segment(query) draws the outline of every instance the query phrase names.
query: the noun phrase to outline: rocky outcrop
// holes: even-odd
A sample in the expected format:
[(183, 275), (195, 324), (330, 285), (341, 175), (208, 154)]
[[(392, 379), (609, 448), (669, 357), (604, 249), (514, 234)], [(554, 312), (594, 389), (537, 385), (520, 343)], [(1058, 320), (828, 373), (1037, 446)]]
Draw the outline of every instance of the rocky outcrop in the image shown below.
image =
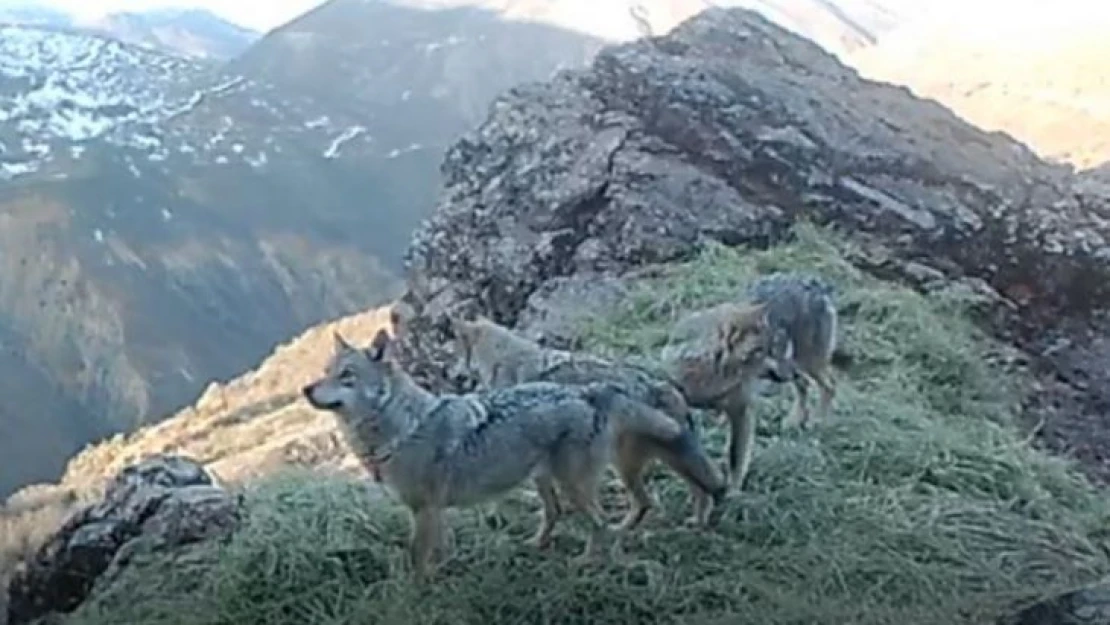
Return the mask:
[(83, 602), (97, 584), (106, 584), (136, 554), (147, 550), (170, 548), (221, 535), (234, 528), (238, 520), (240, 501), (215, 483), (204, 468), (193, 461), (179, 456), (155, 456), (121, 470), (107, 486), (103, 500), (75, 512), (22, 569), (16, 572), (9, 585), (7, 616), (9, 625), (29, 623), (50, 614), (69, 613)]
[(979, 276), (1038, 318), (1099, 307), (1110, 300), (1106, 205), (1091, 205), (1073, 192), (1074, 179), (1067, 169), (1051, 166), (1007, 136), (981, 132), (937, 104), (914, 98), (907, 90), (866, 81), (809, 42), (788, 33), (754, 13), (741, 10), (710, 10), (686, 22), (666, 37), (609, 48), (599, 54), (589, 71), (565, 72), (548, 83), (517, 89), (496, 102), (486, 123), (451, 148), (442, 167), (447, 186), (436, 213), (417, 234), (408, 257), (423, 301), (450, 287), (453, 300), (471, 299), (502, 322), (515, 323), (530, 296), (550, 280), (574, 274), (623, 271), (646, 263), (686, 257), (706, 237), (732, 244), (766, 244), (777, 239), (801, 216), (882, 238), (902, 257), (920, 259), (950, 274)]
[[(618, 297), (634, 271), (691, 256), (706, 241), (761, 247), (783, 240), (801, 218), (838, 228), (860, 243), (856, 264), (883, 278), (901, 280), (926, 290), (953, 284), (987, 295), (986, 326), (1018, 348), (1038, 376), (1024, 401), (1031, 417), (1039, 421), (1040, 442), (1079, 459), (1093, 478), (1110, 481), (1110, 432), (1105, 425), (1110, 393), (1110, 332), (1110, 198), (1091, 176), (1077, 177), (1069, 167), (1049, 164), (1006, 134), (980, 131), (935, 102), (918, 99), (906, 89), (865, 80), (814, 45), (747, 11), (711, 9), (684, 23), (667, 36), (604, 49), (588, 70), (563, 72), (549, 82), (515, 89), (494, 103), (487, 121), (448, 150), (442, 169), (446, 185), (435, 214), (418, 231), (408, 253), (409, 290), (404, 299), (416, 311), (402, 348), (411, 370), (430, 388), (452, 388), (446, 369), (446, 313), (476, 311), (550, 342), (566, 342), (568, 321)], [(1031, 608), (1026, 623), (1061, 622)], [(1093, 602), (1081, 601), (1064, 611), (1086, 613)]]
[(816, 46), (749, 11), (711, 9), (677, 27), (670, 35), (604, 49), (588, 70), (563, 72), (549, 82), (514, 89), (494, 103), (487, 121), (448, 150), (442, 169), (446, 185), (435, 214), (419, 229), (408, 252), (409, 302), (418, 313), (404, 350), (416, 373), (431, 387), (450, 386), (441, 368), (443, 335), (432, 332), (445, 311), (470, 308), (539, 336), (535, 322), (591, 309), (567, 302), (610, 297), (629, 270), (690, 256), (706, 240), (763, 247), (787, 236), (791, 225), (803, 218), (840, 228), (874, 251), (856, 259), (869, 270), (916, 284), (936, 278), (974, 283), (1000, 303), (993, 329), (1036, 355), (1053, 387), (1047, 439), (1057, 448), (1084, 455), (1110, 477), (1099, 449), (1110, 448), (1110, 440), (1074, 431), (1102, 415), (1107, 398), (1089, 391), (1110, 386), (1105, 374), (1107, 358), (1087, 337), (1099, 333), (1098, 313), (1110, 303), (1110, 201), (1066, 167), (1049, 164), (1007, 135), (980, 131), (935, 102), (917, 99), (906, 89), (865, 80)]

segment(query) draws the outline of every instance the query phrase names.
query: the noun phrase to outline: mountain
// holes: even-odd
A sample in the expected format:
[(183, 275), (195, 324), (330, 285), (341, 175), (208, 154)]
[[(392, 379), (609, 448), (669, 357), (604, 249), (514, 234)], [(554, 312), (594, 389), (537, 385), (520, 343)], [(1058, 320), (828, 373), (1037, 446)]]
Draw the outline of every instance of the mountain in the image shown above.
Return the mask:
[(111, 13), (83, 25), (88, 28), (125, 42), (159, 48), (194, 58), (217, 59), (230, 59), (241, 53), (261, 37), (261, 33), (235, 25), (207, 10), (191, 8), (187, 9), (163, 9), (140, 12)]
[(451, 141), (485, 115), (494, 96), (520, 83), (547, 78), (560, 67), (582, 66), (604, 43), (599, 39), (541, 24), (513, 20), (479, 9), (428, 10), (389, 3), (334, 0), (266, 36), (224, 68), (82, 32), (7, 26), (0, 30), (0, 208), (4, 255), (0, 257), (0, 364), (14, 387), (0, 407), (4, 427), (14, 435), (0, 439), (0, 458), (24, 453), (27, 462), (4, 467), (0, 491), (55, 476), (66, 458), (82, 444), (166, 415), (196, 397), (211, 379), (227, 379), (257, 361), (274, 343), (314, 323), (377, 305), (396, 295), (402, 254), (410, 233), (433, 206), (441, 154)]
[(95, 17), (78, 16), (46, 5), (32, 2), (0, 3), (0, 24), (45, 27), (76, 33), (93, 34), (178, 55), (199, 59), (226, 60), (242, 52), (262, 35), (258, 32), (235, 25), (207, 10), (194, 8), (172, 8), (110, 13)]
[(209, 379), (240, 372), (280, 338), (310, 324), (380, 303), (394, 294), (394, 272), (383, 263), (373, 232), (384, 216), (362, 210), (361, 198), (373, 198), (375, 178), (357, 158), (341, 164), (323, 154), (336, 137), (296, 109), (297, 101), (241, 76), (210, 72), (206, 66), (96, 36), (19, 27), (0, 27), (0, 248), (0, 336), (5, 338), (0, 363), (12, 388), (0, 407), (5, 434), (0, 450), (5, 462), (0, 491), (56, 474), (66, 457), (86, 442), (159, 416), (193, 398)]
[(1041, 4), (1015, 3), (1002, 13), (970, 3), (959, 12), (940, 9), (936, 14), (903, 25), (890, 33), (874, 47), (856, 50), (849, 62), (868, 77), (906, 85), (922, 96), (935, 99), (982, 128), (1007, 132), (1035, 148), (1041, 155), (1085, 169), (1110, 161), (1110, 82), (1107, 78), (1106, 60), (1110, 50), (1105, 34), (1110, 28), (1110, 6), (1073, 0), (1061, 0), (1048, 9)]

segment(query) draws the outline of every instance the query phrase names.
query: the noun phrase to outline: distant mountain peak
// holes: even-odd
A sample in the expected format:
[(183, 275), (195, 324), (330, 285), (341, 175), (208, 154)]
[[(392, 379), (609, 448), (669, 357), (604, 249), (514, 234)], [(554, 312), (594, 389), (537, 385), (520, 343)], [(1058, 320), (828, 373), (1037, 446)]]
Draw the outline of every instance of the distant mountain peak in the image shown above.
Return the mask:
[(165, 7), (142, 11), (123, 11), (92, 17), (78, 16), (41, 3), (29, 2), (0, 2), (0, 24), (46, 27), (100, 35), (116, 39), (122, 42), (201, 59), (229, 59), (241, 53), (261, 37), (261, 33), (233, 23), (204, 8), (196, 7)]

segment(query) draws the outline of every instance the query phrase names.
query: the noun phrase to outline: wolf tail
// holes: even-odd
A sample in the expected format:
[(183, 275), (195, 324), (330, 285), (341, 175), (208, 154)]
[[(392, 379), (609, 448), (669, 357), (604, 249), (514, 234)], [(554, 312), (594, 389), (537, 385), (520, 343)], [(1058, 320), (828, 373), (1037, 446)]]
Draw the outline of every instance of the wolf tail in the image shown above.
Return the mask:
[(629, 397), (621, 387), (607, 383), (597, 383), (586, 386), (587, 398), (599, 411), (607, 415), (615, 433), (632, 433), (640, 435), (649, 440), (663, 451), (666, 463), (718, 500), (724, 495), (726, 485), (722, 477), (714, 468), (700, 441), (689, 414), (684, 414), (680, 419), (672, 418), (660, 410)]

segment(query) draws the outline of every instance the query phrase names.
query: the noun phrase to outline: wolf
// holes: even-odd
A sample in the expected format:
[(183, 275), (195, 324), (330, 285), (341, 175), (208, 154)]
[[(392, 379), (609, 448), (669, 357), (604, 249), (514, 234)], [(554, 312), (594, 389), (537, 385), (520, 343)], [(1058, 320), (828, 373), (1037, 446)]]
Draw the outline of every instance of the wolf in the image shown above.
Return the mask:
[(542, 501), (541, 524), (530, 542), (541, 549), (547, 546), (561, 512), (556, 491), (557, 486), (586, 517), (591, 529), (584, 552), (575, 560), (588, 560), (597, 554), (597, 543), (608, 535), (596, 493), (601, 475), (608, 463), (614, 431), (628, 428), (646, 431), (669, 430), (670, 422), (653, 421), (612, 409), (622, 390), (606, 383), (575, 387), (544, 381), (477, 393), (436, 395), (422, 388), (395, 360), (391, 331), (379, 329), (368, 348), (356, 348), (335, 333), (333, 354), (322, 376), (301, 389), (311, 407), (333, 412), (354, 453), (368, 466), (377, 468), (385, 484), (410, 511), (412, 524), (409, 558), (417, 578), (426, 580), (433, 549), (440, 542), (444, 509), (474, 506), (499, 498), (531, 478)]
[(735, 302), (726, 302), (711, 307), (683, 314), (673, 325), (660, 352), (660, 359), (664, 373), (679, 386), (690, 407), (721, 412), (726, 416), (730, 426), (726, 467), (726, 480), (730, 488), (742, 484), (750, 465), (756, 425), (748, 409), (758, 381), (767, 378), (784, 378), (785, 372), (780, 371), (781, 361), (772, 357), (772, 332), (766, 304), (743, 304)]
[(685, 398), (676, 386), (644, 369), (630, 364), (616, 363), (593, 355), (562, 350), (542, 346), (482, 316), (469, 320), (453, 316), (448, 322), (455, 341), (460, 376), (473, 376), (484, 388), (502, 388), (526, 382), (545, 381), (566, 384), (612, 383), (621, 388), (629, 399), (621, 408), (635, 412), (648, 411), (658, 413), (656, 419), (669, 419), (673, 425), (665, 429), (663, 437), (636, 429), (617, 431), (615, 439), (614, 455), (617, 472), (629, 493), (632, 505), (617, 529), (623, 531), (636, 528), (656, 504), (644, 485), (643, 474), (647, 464), (654, 459), (660, 459), (689, 484), (694, 502), (694, 513), (688, 522), (700, 526), (709, 526), (714, 508), (719, 508), (726, 489), (724, 481), (707, 456), (698, 439)]
[(835, 356), (841, 356), (836, 337), (838, 320), (832, 285), (818, 275), (802, 272), (775, 272), (759, 277), (748, 286), (745, 295), (748, 302), (755, 304), (766, 304), (767, 318), (771, 330), (770, 355), (776, 365), (767, 371), (767, 378), (775, 382), (792, 382), (796, 390), (794, 408), (784, 425), (807, 427), (812, 423), (812, 416), (807, 404), (809, 387), (808, 378), (816, 384), (820, 393), (818, 420), (826, 419), (836, 393), (835, 382), (830, 371)]
[[(718, 411), (726, 416), (730, 428), (727, 467), (729, 485), (741, 486), (750, 466), (756, 424), (749, 412), (757, 382), (767, 380), (780, 383), (793, 382), (797, 390), (794, 414), (787, 421), (807, 426), (811, 417), (805, 402), (808, 388), (803, 374), (812, 377), (821, 390), (821, 417), (825, 416), (836, 391), (829, 371), (831, 362), (838, 359), (836, 339), (837, 316), (832, 287), (820, 277), (800, 272), (776, 272), (759, 277), (749, 285), (742, 298), (685, 314), (673, 325), (661, 353), (664, 369), (681, 388), (692, 407)], [(845, 365), (851, 358), (841, 351), (838, 358)]]

